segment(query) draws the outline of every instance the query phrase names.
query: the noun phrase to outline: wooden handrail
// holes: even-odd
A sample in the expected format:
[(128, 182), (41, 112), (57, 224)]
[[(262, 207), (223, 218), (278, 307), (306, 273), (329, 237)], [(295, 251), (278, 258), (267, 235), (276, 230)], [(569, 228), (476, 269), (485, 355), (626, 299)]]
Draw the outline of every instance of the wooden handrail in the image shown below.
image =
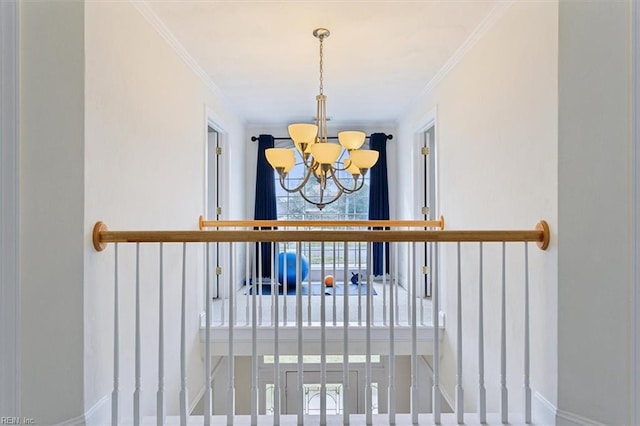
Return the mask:
[(525, 241), (536, 242), (539, 248), (544, 250), (549, 246), (550, 234), (548, 224), (544, 221), (539, 221), (535, 230), (320, 230), (219, 230), (205, 231), (201, 230), (181, 231), (109, 231), (104, 223), (97, 221), (93, 231), (93, 244), (97, 251), (103, 251), (108, 243), (139, 242), (286, 242), (301, 241), (322, 242), (473, 242), (512, 242)]
[(207, 228), (246, 227), (278, 227), (280, 228), (293, 227), (386, 227), (437, 228), (444, 229), (444, 219), (441, 215), (439, 220), (222, 220), (218, 221), (206, 220), (201, 215), (198, 221), (200, 230)]

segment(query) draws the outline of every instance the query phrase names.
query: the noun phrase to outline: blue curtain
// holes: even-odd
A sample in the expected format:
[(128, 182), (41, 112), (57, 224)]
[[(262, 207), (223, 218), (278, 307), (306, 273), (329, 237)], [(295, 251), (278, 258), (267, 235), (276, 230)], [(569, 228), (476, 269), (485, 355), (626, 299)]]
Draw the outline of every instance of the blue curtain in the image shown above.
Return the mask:
[[(370, 173), (369, 212), (368, 218), (371, 220), (389, 220), (389, 198), (386, 149), (387, 135), (383, 133), (375, 133), (370, 136), (370, 149), (374, 150), (379, 152), (379, 158), (376, 164), (371, 168)], [(373, 243), (373, 274), (376, 276), (382, 275), (389, 272), (389, 243)], [(386, 264), (384, 271), (382, 266)], [(385, 255), (383, 260), (383, 250)]]
[[(277, 220), (277, 209), (274, 175), (274, 170), (268, 162), (265, 153), (266, 149), (274, 147), (274, 137), (271, 135), (260, 135), (258, 143), (257, 165), (256, 174), (255, 197), (254, 219), (259, 220)], [(256, 253), (260, 250), (261, 255), (262, 273), (262, 277), (271, 277), (271, 243), (256, 243)], [(257, 272), (261, 266), (257, 264)], [(258, 259), (256, 255), (256, 263)]]

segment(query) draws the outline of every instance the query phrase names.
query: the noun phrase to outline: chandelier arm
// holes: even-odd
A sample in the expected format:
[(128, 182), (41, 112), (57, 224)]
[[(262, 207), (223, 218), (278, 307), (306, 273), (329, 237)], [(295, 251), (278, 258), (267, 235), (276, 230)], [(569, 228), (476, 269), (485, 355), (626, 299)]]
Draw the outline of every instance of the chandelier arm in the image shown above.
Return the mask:
[[(345, 149), (343, 149), (339, 157), (334, 163), (335, 164), (339, 164), (343, 162), (341, 161), (344, 156), (345, 152), (347, 152), (347, 150)], [(348, 166), (344, 167), (333, 166), (332, 164), (332, 168), (336, 171), (346, 171), (348, 168)], [(349, 160), (349, 164), (351, 164), (351, 160)]]
[(358, 190), (363, 187), (364, 181), (364, 176), (363, 178), (359, 188), (357, 182), (357, 178), (355, 179), (353, 188), (347, 188), (339, 179), (335, 172), (337, 169), (331, 167), (330, 172), (333, 180), (336, 186), (343, 192), (347, 194), (350, 194), (357, 191)]
[(286, 192), (291, 193), (299, 192), (303, 193), (301, 191), (304, 187), (308, 181), (310, 176), (313, 169), (311, 168), (307, 168), (307, 171), (303, 180), (297, 187), (293, 188), (286, 188), (284, 180), (286, 175), (282, 174), (279, 177), (279, 182), (281, 186)]
[[(355, 179), (355, 185), (353, 189), (345, 189), (345, 194), (350, 194), (359, 191), (364, 185), (364, 176), (360, 175), (357, 176), (359, 177)], [(362, 178), (359, 185), (358, 186), (357, 182), (361, 176)]]
[[(331, 201), (327, 202), (322, 202), (318, 203), (313, 201), (306, 197), (306, 196), (303, 191), (300, 191), (300, 194), (303, 199), (307, 202), (313, 205), (314, 205), (320, 209), (324, 208), (325, 206), (334, 202), (338, 200), (338, 198), (345, 192), (341, 189), (337, 194)], [(322, 190), (321, 195), (323, 195), (323, 191)]]

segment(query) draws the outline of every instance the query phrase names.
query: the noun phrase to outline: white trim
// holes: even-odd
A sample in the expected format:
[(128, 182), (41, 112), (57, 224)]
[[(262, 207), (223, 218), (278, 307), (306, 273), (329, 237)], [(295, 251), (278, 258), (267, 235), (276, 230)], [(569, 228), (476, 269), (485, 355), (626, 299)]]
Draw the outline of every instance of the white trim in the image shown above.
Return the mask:
[(237, 113), (237, 108), (223, 93), (217, 85), (213, 81), (202, 67), (178, 40), (168, 28), (164, 22), (158, 17), (149, 5), (147, 0), (129, 0), (132, 4), (184, 62), (194, 73), (211, 91), (215, 96), (222, 100), (225, 104), (229, 106), (233, 113)]
[(19, 416), (20, 404), (20, 335), (19, 241), (19, 70), (19, 7), (16, 0), (0, 1), (0, 187), (0, 271), (0, 339), (3, 348), (0, 352), (0, 412), (4, 416)]
[(484, 19), (483, 19), (478, 26), (448, 60), (436, 74), (402, 112), (399, 116), (402, 117), (407, 116), (423, 98), (431, 92), (444, 78), (495, 24), (505, 13), (510, 6), (516, 1), (514, 0), (507, 0), (498, 2)]
[(606, 424), (598, 422), (564, 410), (556, 409), (556, 422), (565, 425), (588, 426), (606, 426)]
[(640, 6), (637, 1), (631, 1), (632, 10), (631, 17), (632, 36), (631, 45), (632, 71), (632, 84), (633, 90), (631, 110), (632, 130), (633, 134), (632, 149), (634, 162), (632, 166), (633, 216), (633, 273), (634, 285), (633, 308), (634, 322), (632, 326), (633, 336), (633, 367), (632, 402), (631, 413), (634, 424), (640, 424), (640, 184), (638, 180), (640, 176), (640, 121), (637, 116), (640, 111)]
[(92, 423), (92, 417), (102, 409), (105, 409), (110, 406), (111, 395), (110, 393), (105, 395), (99, 400), (88, 410), (85, 413), (78, 416), (57, 424), (56, 426), (82, 426), (94, 424), (100, 424), (100, 420), (96, 423)]
[(539, 392), (535, 391), (533, 392), (532, 411), (532, 419), (534, 424), (547, 425), (551, 425), (556, 423), (557, 408), (543, 396)]
[[(440, 393), (445, 402), (449, 407), (441, 407), (441, 410), (446, 412), (453, 411), (453, 407), (455, 407), (455, 399), (450, 396), (447, 391), (445, 386), (440, 386)], [(424, 354), (419, 357), (423, 362), (432, 378), (434, 373), (432, 365), (429, 363), (428, 359)], [(440, 341), (442, 340), (444, 333), (442, 333)], [(433, 359), (433, 356), (430, 357)], [(431, 392), (431, 390), (428, 391)]]

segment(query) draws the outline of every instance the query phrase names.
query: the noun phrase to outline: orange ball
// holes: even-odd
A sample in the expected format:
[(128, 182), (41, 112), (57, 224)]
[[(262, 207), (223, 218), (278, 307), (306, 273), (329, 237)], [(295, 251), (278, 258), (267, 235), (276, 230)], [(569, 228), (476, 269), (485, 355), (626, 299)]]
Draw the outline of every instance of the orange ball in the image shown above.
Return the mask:
[(333, 287), (334, 283), (334, 278), (332, 275), (328, 275), (324, 277), (324, 282), (327, 287)]

